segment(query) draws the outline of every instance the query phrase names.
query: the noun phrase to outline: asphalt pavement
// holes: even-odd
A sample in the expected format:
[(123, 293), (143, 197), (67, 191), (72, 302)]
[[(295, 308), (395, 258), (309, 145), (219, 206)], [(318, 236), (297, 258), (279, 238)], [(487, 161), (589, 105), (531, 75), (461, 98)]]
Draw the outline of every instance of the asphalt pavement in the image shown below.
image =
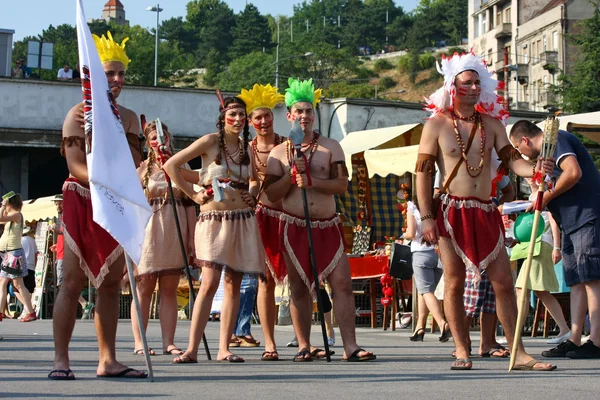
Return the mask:
[[(53, 352), (52, 321), (44, 320), (26, 323), (6, 319), (0, 323), (0, 333), (4, 338), (0, 343), (0, 398), (23, 399), (71, 398), (76, 399), (151, 399), (174, 398), (227, 399), (416, 399), (520, 399), (600, 399), (600, 360), (553, 359), (559, 369), (549, 372), (507, 372), (508, 360), (473, 358), (474, 368), (470, 371), (450, 371), (453, 342), (439, 343), (438, 334), (426, 334), (424, 342), (409, 342), (409, 330), (385, 331), (381, 329), (357, 328), (358, 344), (377, 354), (377, 361), (365, 363), (349, 363), (341, 361), (343, 352), (339, 330), (331, 364), (323, 360), (306, 363), (292, 363), (296, 349), (284, 347), (293, 337), (292, 326), (276, 327), (276, 334), (281, 360), (277, 362), (259, 361), (264, 347), (231, 349), (237, 354), (245, 358), (247, 362), (239, 364), (207, 361), (201, 345), (198, 364), (171, 365), (172, 356), (160, 355), (151, 357), (156, 381), (124, 379), (101, 380), (95, 377), (98, 357), (93, 321), (77, 321), (70, 349), (71, 367), (78, 378), (74, 381), (51, 381), (46, 376), (52, 368)], [(145, 369), (144, 357), (134, 355), (130, 321), (120, 320), (117, 335), (117, 359), (132, 367)], [(218, 346), (219, 322), (208, 322), (206, 334), (214, 361)], [(160, 326), (158, 321), (151, 319), (148, 330), (149, 345), (161, 353)], [(544, 339), (525, 338), (525, 344), (529, 352), (536, 355), (551, 347)], [(190, 321), (178, 321), (176, 344), (186, 348)], [(323, 346), (319, 326), (314, 325), (312, 333), (313, 344)], [(262, 340), (262, 332), (259, 325), (252, 325), (255, 339)], [(478, 351), (478, 334), (473, 332), (474, 352)]]

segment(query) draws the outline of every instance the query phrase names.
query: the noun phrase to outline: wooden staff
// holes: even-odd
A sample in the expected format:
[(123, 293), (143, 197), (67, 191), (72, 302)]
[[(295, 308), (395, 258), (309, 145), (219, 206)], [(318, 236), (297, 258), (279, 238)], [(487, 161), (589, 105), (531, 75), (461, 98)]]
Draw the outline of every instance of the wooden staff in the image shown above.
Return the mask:
[[(510, 348), (511, 354), (508, 372), (512, 371), (515, 365), (518, 349), (518, 345), (522, 338), (522, 331), (526, 317), (529, 311), (528, 304), (528, 289), (531, 265), (532, 260), (535, 247), (534, 245), (537, 237), (537, 231), (542, 210), (543, 195), (545, 188), (545, 181), (542, 175), (537, 180), (534, 176), (534, 183), (538, 183), (538, 190), (534, 210), (535, 210), (528, 254), (527, 258), (522, 268), (522, 274), (524, 274), (524, 279), (522, 288), (518, 303), (518, 313), (516, 327), (512, 347)], [(554, 152), (558, 134), (559, 122), (555, 117), (549, 117), (545, 122), (543, 142), (542, 148), (540, 156), (542, 160), (552, 156)]]

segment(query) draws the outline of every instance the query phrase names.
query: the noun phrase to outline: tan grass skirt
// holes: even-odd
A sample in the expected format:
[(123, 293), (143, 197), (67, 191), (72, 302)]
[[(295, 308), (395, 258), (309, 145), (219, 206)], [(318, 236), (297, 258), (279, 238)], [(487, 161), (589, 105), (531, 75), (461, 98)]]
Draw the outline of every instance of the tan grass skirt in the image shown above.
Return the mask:
[(266, 266), (265, 253), (254, 211), (250, 209), (238, 210), (216, 211), (201, 212), (198, 217), (195, 233), (196, 258), (199, 266), (215, 268), (227, 268), (239, 272), (253, 274), (264, 275)]

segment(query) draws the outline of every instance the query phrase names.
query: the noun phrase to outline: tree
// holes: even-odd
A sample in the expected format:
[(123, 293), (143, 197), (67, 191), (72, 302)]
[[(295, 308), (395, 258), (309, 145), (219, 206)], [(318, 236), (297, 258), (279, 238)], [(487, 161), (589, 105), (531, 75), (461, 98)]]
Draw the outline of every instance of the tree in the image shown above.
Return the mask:
[(573, 65), (572, 70), (568, 75), (563, 73), (560, 77), (562, 84), (561, 94), (563, 101), (563, 106), (564, 110), (574, 113), (579, 113), (597, 111), (600, 107), (600, 65), (597, 63), (600, 58), (600, 3), (594, 1), (595, 10), (593, 16), (589, 19), (581, 21), (578, 25), (581, 29), (581, 33), (577, 34), (568, 34), (567, 39), (577, 47), (579, 56)]
[(226, 70), (218, 74), (218, 86), (220, 89), (238, 92), (243, 88), (250, 89), (256, 83), (265, 84), (269, 83), (274, 84), (275, 77), (274, 57), (261, 51), (257, 51), (252, 53), (233, 59)]
[(235, 25), (235, 16), (232, 9), (223, 1), (219, 0), (192, 0), (187, 5), (187, 14), (186, 18), (190, 30), (194, 35), (196, 40), (197, 46), (195, 50), (195, 56), (197, 63), (201, 66), (205, 66), (208, 61), (208, 56), (212, 49), (221, 57), (219, 61), (226, 64), (228, 60), (227, 54), (232, 43), (232, 30)]
[(248, 4), (242, 12), (236, 16), (236, 22), (235, 26), (232, 30), (232, 45), (229, 52), (230, 59), (233, 59), (257, 51), (267, 51), (272, 48), (271, 33), (268, 19), (260, 14), (257, 8), (252, 4)]

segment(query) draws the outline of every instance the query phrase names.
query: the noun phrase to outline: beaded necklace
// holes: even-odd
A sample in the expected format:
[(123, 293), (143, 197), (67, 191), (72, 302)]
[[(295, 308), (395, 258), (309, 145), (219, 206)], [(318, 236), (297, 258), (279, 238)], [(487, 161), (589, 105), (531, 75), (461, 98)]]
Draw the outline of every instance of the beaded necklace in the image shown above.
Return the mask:
[[(265, 168), (267, 167), (267, 164), (263, 163), (260, 159), (258, 154), (269, 154), (271, 150), (266, 151), (262, 151), (258, 150), (257, 143), (257, 137), (255, 137), (252, 141), (251, 143), (254, 155), (254, 157), (257, 163), (261, 166)], [(277, 134), (275, 134), (275, 140), (274, 147), (282, 143), (283, 141), (281, 136)]]
[[(320, 135), (320, 133), (315, 132), (313, 138), (313, 139), (309, 145), (304, 145), (301, 147), (306, 147), (306, 150), (301, 150), (303, 154), (308, 153), (307, 162), (308, 160), (308, 169), (310, 166), (312, 161), (313, 155), (316, 151), (318, 147), (318, 142)], [(292, 142), (288, 138), (286, 148), (286, 155), (290, 166), (293, 165), (293, 154), (294, 146)]]
[[(229, 181), (231, 177), (231, 173), (229, 165), (228, 159), (230, 159), (234, 165), (239, 165), (239, 179), (241, 180), (242, 176), (242, 168), (243, 146), (242, 142), (238, 139), (239, 146), (237, 150), (233, 155), (228, 152), (227, 146), (223, 140), (222, 147), (225, 154), (225, 160), (227, 168), (227, 173), (228, 179)], [(233, 157), (233, 156), (239, 154), (237, 163)]]
[(479, 129), (481, 138), (480, 143), (480, 155), (481, 159), (479, 165), (475, 167), (470, 166), (465, 151), (465, 144), (460, 134), (457, 123), (457, 118), (466, 121), (458, 116), (453, 112), (451, 112), (453, 126), (456, 138), (469, 175), (474, 178), (478, 177), (483, 170), (485, 151), (486, 132), (481, 122), (480, 114), (476, 111), (474, 115), (468, 119), (476, 122), (473, 129)]

